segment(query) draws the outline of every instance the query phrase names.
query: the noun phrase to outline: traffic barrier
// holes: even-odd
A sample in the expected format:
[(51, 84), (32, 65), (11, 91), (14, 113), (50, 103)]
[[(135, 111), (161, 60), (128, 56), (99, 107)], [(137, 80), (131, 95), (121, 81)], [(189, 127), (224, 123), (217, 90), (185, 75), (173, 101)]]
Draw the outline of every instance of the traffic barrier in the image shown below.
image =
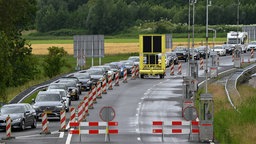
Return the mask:
[(180, 62), (178, 64), (178, 73), (176, 74), (181, 75), (182, 73), (182, 66)]
[[(84, 99), (84, 106), (85, 110), (84, 108), (85, 114), (85, 116), (88, 116), (89, 114), (89, 100), (88, 96), (85, 96)], [(84, 117), (84, 119), (85, 119), (85, 118)]]
[(109, 74), (108, 79), (108, 90), (113, 90), (112, 83), (112, 78)]
[(252, 47), (251, 52), (251, 58), (254, 58), (254, 49)]
[[(81, 134), (90, 135), (106, 134), (105, 135), (105, 141), (107, 141), (106, 137), (107, 138), (108, 136), (108, 141), (110, 141), (109, 133), (110, 134), (118, 134), (118, 130), (117, 128), (113, 129), (111, 128), (118, 126), (118, 122), (114, 122), (110, 121), (111, 122), (70, 122), (70, 127), (77, 128), (79, 129), (70, 129), (69, 133), (73, 135), (80, 135), (80, 143), (81, 141)], [(85, 127), (85, 129), (80, 128), (82, 127)], [(105, 129), (102, 129), (102, 127), (105, 127)], [(93, 129), (90, 128), (93, 127)], [(97, 129), (95, 128), (98, 127)]]
[(204, 61), (203, 58), (200, 58), (200, 70), (203, 70)]
[(58, 131), (67, 131), (66, 126), (66, 114), (65, 110), (62, 110), (60, 113), (60, 130)]
[(125, 67), (124, 72), (123, 79), (123, 83), (127, 83), (127, 69)]
[(244, 61), (244, 57), (243, 54), (241, 59), (243, 59), (241, 61), (243, 62), (241, 62), (243, 65)]
[(136, 77), (139, 77), (139, 65), (135, 65), (136, 67)]
[(83, 102), (81, 102), (78, 106), (78, 122), (82, 122), (83, 120)]
[[(153, 129), (153, 133), (162, 133), (166, 132), (166, 134), (188, 134), (190, 133), (190, 129), (189, 128), (191, 127), (188, 127), (187, 129), (182, 127), (186, 126), (190, 126), (190, 122), (188, 121), (169, 121), (164, 123), (163, 121), (153, 121), (152, 125), (155, 126), (161, 126), (161, 128), (155, 129)], [(166, 125), (166, 129), (165, 127)]]
[(97, 83), (97, 98), (102, 98), (102, 94), (101, 96), (102, 92), (101, 87), (101, 82), (99, 80)]
[(94, 108), (93, 105), (94, 101), (93, 103), (93, 95), (91, 89), (88, 93), (89, 99), (89, 109), (93, 109)]
[(92, 90), (92, 95), (93, 103), (97, 103), (97, 92), (96, 87), (97, 86), (93, 85)]
[(199, 130), (200, 132), (199, 127), (199, 121), (191, 121), (191, 125), (189, 137), (189, 141), (199, 141)]
[(113, 86), (119, 86), (119, 74), (118, 70), (115, 74), (115, 85)]
[(248, 63), (250, 63), (250, 56), (248, 59)]
[(76, 115), (75, 108), (74, 107), (70, 107), (70, 114), (71, 112), (70, 117), (70, 122), (75, 122)]
[(234, 50), (232, 53), (232, 62), (234, 62)]
[(6, 118), (6, 137), (4, 138), (2, 138), (2, 140), (6, 140), (14, 138), (14, 137), (11, 136), (11, 123), (12, 121), (10, 116), (8, 115)]
[(102, 89), (102, 94), (107, 94), (106, 86), (107, 86), (106, 82), (106, 78), (103, 78)]
[(174, 75), (174, 63), (172, 63), (170, 69), (170, 75)]
[(135, 66), (132, 67), (132, 73), (131, 71), (132, 75), (131, 79), (134, 80), (136, 79), (135, 75), (136, 73)]
[(47, 113), (42, 113), (42, 132), (39, 134), (50, 134), (50, 132), (48, 128), (48, 122)]

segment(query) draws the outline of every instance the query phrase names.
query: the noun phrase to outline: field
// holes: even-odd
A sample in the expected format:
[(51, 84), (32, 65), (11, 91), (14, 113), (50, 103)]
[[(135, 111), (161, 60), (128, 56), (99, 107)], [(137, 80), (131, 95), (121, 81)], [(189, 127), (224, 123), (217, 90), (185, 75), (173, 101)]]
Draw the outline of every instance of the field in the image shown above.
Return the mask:
[[(112, 54), (131, 53), (138, 53), (139, 51), (139, 44), (137, 39), (115, 39), (117, 40), (112, 39), (109, 39), (105, 40), (105, 54)], [(48, 52), (47, 48), (53, 46), (63, 47), (68, 53), (69, 54), (73, 55), (73, 41), (71, 40), (34, 40), (36, 41), (31, 41), (32, 47), (33, 48), (32, 53), (35, 54), (42, 54), (44, 55), (48, 53)], [(184, 38), (180, 39), (174, 39), (173, 46), (174, 49), (177, 46), (187, 46), (188, 44), (187, 40)], [(199, 39), (195, 39), (195, 47), (202, 45), (206, 45), (205, 44), (202, 38), (201, 39), (197, 38)], [(223, 44), (224, 39), (218, 39), (218, 41), (214, 44)], [(213, 42), (211, 41), (209, 41), (209, 46), (211, 46), (212, 48)], [(190, 44), (192, 45), (192, 41)]]

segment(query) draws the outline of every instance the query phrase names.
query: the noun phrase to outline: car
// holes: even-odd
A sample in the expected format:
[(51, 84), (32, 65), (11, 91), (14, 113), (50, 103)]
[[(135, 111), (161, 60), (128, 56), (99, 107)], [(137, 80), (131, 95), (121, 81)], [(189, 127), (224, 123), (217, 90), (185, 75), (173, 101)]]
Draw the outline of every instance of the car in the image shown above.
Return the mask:
[(32, 99), (33, 105), (32, 105), (36, 112), (36, 118), (38, 119), (43, 116), (41, 115), (44, 113), (46, 113), (48, 117), (52, 117), (60, 119), (60, 112), (63, 110), (65, 110), (65, 105), (64, 100), (63, 100), (61, 95), (60, 92), (56, 91), (39, 91), (35, 99)]
[(118, 65), (109, 63), (105, 63), (104, 66), (109, 66), (111, 71), (113, 71), (114, 74), (113, 79), (115, 78), (115, 73), (118, 72), (119, 72), (119, 78), (121, 78), (121, 73), (120, 73)]
[(235, 48), (234, 47), (230, 47), (232, 46), (228, 44), (223, 44), (222, 46), (225, 50), (226, 48), (226, 54), (232, 55), (233, 52)]
[[(124, 63), (120, 62), (111, 62), (110, 65), (116, 65), (118, 69), (120, 72), (120, 78), (123, 77), (124, 71), (125, 67), (126, 68)], [(128, 72), (127, 71), (127, 73), (128, 73)]]
[(81, 83), (79, 83), (79, 79), (75, 77), (74, 77), (71, 75), (66, 77), (62, 77), (58, 80), (61, 81), (59, 80), (71, 81), (75, 81), (77, 89), (78, 89), (78, 93), (81, 94), (82, 93), (81, 90)]
[(189, 51), (187, 50), (189, 49), (183, 46), (177, 46), (174, 51), (176, 54), (178, 58), (178, 60), (184, 60), (186, 63), (188, 59), (189, 54), (188, 56), (188, 53)]
[(65, 109), (67, 113), (69, 110), (69, 108), (71, 104), (70, 95), (67, 93), (68, 92), (63, 89), (50, 89), (46, 91), (59, 91), (63, 100), (64, 100), (65, 105)]
[(1, 129), (5, 129), (6, 127), (6, 119), (8, 115), (9, 115), (12, 121), (11, 124), (12, 128), (19, 128), (20, 130), (24, 130), (25, 128), (29, 126), (32, 128), (36, 128), (37, 126), (36, 116), (36, 112), (35, 110), (30, 104), (26, 103), (16, 103), (14, 104), (7, 104), (1, 107), (0, 122), (0, 127)]
[(139, 65), (139, 60), (140, 60), (139, 56), (131, 56), (127, 59), (133, 61), (134, 61), (135, 66), (136, 65)]
[(211, 50), (211, 51), (216, 52), (218, 52), (216, 53), (220, 56), (226, 56), (226, 49), (221, 45), (218, 45), (214, 46)]
[(123, 60), (119, 62), (125, 63), (124, 64), (124, 66), (127, 70), (127, 74), (132, 74), (132, 70), (135, 65), (135, 62), (130, 60)]
[(256, 41), (251, 41), (250, 44), (249, 42), (247, 47), (248, 49), (246, 50), (251, 51), (251, 49), (252, 49), (256, 50)]
[(60, 83), (61, 85), (61, 83), (66, 85), (68, 89), (68, 92), (70, 96), (71, 100), (79, 100), (79, 91), (77, 87), (76, 82), (72, 80), (63, 80), (63, 79), (59, 81), (56, 83)]
[(83, 73), (89, 73), (91, 76), (92, 85), (95, 85), (96, 87), (98, 80), (102, 85), (103, 78), (106, 78), (104, 71), (103, 71), (99, 69), (89, 69), (82, 72)]
[(195, 48), (196, 49), (197, 49), (199, 53), (200, 58), (206, 59), (206, 55), (208, 55), (208, 59), (210, 55), (210, 51), (211, 51), (209, 47), (208, 48), (207, 50), (206, 46), (200, 46)]
[(103, 67), (105, 71), (105, 72), (109, 77), (109, 74), (112, 78), (113, 81), (115, 77), (115, 73), (109, 65), (100, 65), (97, 67)]
[(169, 62), (170, 66), (172, 63), (177, 64), (178, 64), (178, 58), (175, 52), (166, 52), (166, 57)]
[(78, 78), (80, 83), (81, 83), (81, 89), (82, 91), (91, 90), (92, 86), (92, 78), (90, 74), (88, 73), (83, 73), (77, 72), (76, 74), (75, 72), (73, 76)]
[(194, 58), (194, 60), (199, 60), (200, 58), (200, 54), (198, 50), (199, 49), (194, 48), (196, 49), (192, 49), (191, 47), (190, 52), (190, 59), (192, 59), (192, 54)]

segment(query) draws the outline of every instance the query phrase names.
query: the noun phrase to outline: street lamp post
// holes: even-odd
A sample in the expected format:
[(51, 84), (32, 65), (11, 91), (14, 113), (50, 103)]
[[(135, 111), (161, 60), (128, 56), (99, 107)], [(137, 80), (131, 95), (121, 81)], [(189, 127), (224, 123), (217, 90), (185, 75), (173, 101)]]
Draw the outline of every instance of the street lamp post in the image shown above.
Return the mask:
[[(211, 0), (209, 4), (209, 0), (207, 0), (206, 3), (206, 49), (208, 52), (208, 7), (211, 6)], [(206, 62), (205, 77), (206, 77), (205, 84), (205, 93), (208, 93), (208, 81), (207, 83), (208, 77), (208, 53), (206, 53)]]
[(214, 32), (213, 41), (213, 48), (215, 44), (216, 33), (216, 30), (212, 28), (208, 28), (208, 30), (210, 30)]

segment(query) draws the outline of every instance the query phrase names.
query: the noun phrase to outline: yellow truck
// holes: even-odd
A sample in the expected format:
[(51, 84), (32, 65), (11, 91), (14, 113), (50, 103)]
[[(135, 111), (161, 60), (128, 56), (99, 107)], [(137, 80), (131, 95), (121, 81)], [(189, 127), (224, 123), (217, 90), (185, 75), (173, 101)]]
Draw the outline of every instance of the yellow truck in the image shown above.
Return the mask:
[[(138, 56), (140, 57), (139, 68), (140, 77), (143, 78), (144, 78), (145, 75), (152, 75), (154, 76), (159, 75), (160, 79), (164, 78), (165, 74), (166, 65), (165, 64), (165, 60), (166, 44), (165, 39), (166, 41), (165, 35), (159, 34), (148, 34), (146, 35), (140, 35), (139, 38), (139, 44), (140, 42), (139, 51), (140, 55)], [(160, 53), (162, 55), (159, 62), (159, 57), (158, 59)]]

